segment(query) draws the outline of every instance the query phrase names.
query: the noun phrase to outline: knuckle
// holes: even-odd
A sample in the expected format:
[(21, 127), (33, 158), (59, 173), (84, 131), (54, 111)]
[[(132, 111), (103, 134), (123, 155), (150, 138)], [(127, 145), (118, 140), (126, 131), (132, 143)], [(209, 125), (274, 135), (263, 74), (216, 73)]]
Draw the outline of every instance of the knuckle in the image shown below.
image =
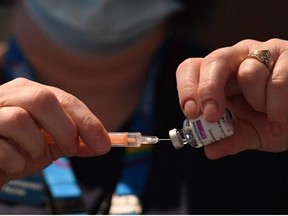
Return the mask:
[(256, 72), (253, 68), (253, 64), (249, 64), (249, 65), (246, 66), (248, 67), (242, 67), (238, 74), (238, 79), (241, 83), (242, 80), (243, 82), (250, 81), (252, 79), (253, 79), (258, 76), (257, 70)]
[(279, 46), (283, 41), (284, 43), (284, 41), (277, 38), (272, 38), (268, 40), (267, 39), (266, 43), (272, 45), (272, 46), (276, 46), (276, 48), (278, 44)]
[(203, 68), (204, 66), (206, 70), (208, 67), (210, 71), (219, 70), (217, 71), (228, 70), (229, 72), (230, 68), (229, 59), (231, 59), (230, 50), (229, 48), (222, 48), (212, 52), (204, 58), (202, 66)]
[(14, 83), (17, 85), (22, 86), (30, 86), (33, 81), (27, 79), (22, 77), (18, 77), (14, 79), (13, 82)]
[(248, 44), (256, 42), (256, 40), (250, 39), (244, 39), (244, 40), (240, 42), (242, 43), (248, 43)]
[(212, 52), (204, 58), (204, 63), (206, 66), (210, 66), (210, 67), (214, 65), (215, 63), (215, 65), (219, 64), (224, 65), (230, 65), (226, 63), (227, 59), (229, 59), (228, 57), (231, 55), (230, 50), (230, 48), (220, 48)]
[(57, 97), (61, 104), (65, 109), (75, 109), (77, 107), (81, 106), (81, 107), (85, 106), (83, 102), (82, 102), (76, 97), (70, 94), (66, 93), (66, 94), (57, 95)]
[(25, 110), (21, 108), (17, 107), (12, 107), (8, 108), (2, 108), (3, 114), (4, 115), (5, 115), (8, 122), (7, 126), (12, 123), (14, 128), (20, 128), (18, 129), (24, 128), (26, 127), (28, 122), (31, 121), (31, 118), (28, 112)]
[(189, 58), (187, 59), (186, 59), (178, 65), (178, 67), (176, 71), (177, 76), (178, 75), (184, 71), (186, 71), (190, 69), (194, 63), (194, 62), (193, 58)]
[(240, 47), (244, 45), (244, 46), (248, 44), (248, 45), (251, 44), (252, 45), (253, 44), (257, 44), (261, 42), (251, 39), (244, 39), (234, 45), (235, 46), (239, 46)]
[(47, 88), (43, 88), (39, 89), (38, 88), (33, 91), (31, 91), (30, 103), (36, 103), (37, 105), (46, 108), (44, 107), (49, 107), (54, 105), (57, 100), (57, 99), (53, 92), (51, 91)]

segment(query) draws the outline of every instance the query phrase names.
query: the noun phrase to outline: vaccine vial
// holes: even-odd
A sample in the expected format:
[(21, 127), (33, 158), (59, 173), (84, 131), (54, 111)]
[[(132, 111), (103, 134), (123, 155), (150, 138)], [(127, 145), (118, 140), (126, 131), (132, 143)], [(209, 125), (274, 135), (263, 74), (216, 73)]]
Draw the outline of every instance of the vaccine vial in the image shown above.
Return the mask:
[(173, 129), (169, 131), (169, 134), (171, 141), (176, 149), (181, 149), (184, 145), (188, 144), (195, 148), (199, 148), (209, 144), (220, 140), (233, 135), (234, 132), (232, 124), (232, 115), (229, 110), (226, 110), (224, 114), (218, 122), (208, 122), (201, 116), (195, 119), (191, 120), (188, 119), (184, 120), (182, 129)]

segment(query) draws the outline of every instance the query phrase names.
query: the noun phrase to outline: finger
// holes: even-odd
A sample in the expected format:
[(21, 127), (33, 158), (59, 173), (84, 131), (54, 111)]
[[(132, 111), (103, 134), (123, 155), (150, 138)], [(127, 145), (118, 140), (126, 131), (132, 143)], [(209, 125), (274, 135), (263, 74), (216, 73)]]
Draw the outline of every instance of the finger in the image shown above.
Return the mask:
[(224, 139), (218, 142), (213, 143), (209, 145), (205, 146), (205, 152), (206, 156), (210, 159), (216, 159), (230, 155), (233, 155), (248, 149), (255, 149), (262, 150), (263, 141), (259, 133), (263, 132), (263, 134), (267, 134), (267, 130), (265, 130), (265, 127), (262, 127), (260, 132), (256, 131), (256, 126), (252, 124), (248, 119), (259, 118), (258, 122), (260, 127), (264, 124), (265, 120), (265, 115), (251, 110), (250, 106), (242, 95), (237, 95), (229, 98), (229, 103), (228, 108), (233, 110), (234, 117), (232, 120), (234, 130), (234, 134), (230, 137)]
[(0, 135), (5, 138), (14, 142), (16, 147), (20, 148), (22, 150), (28, 155), (31, 160), (36, 160), (42, 156), (45, 148), (45, 142), (39, 131), (38, 127), (27, 111), (21, 108), (17, 107), (0, 107)]
[[(234, 155), (245, 150), (252, 149), (256, 149), (259, 147), (254, 144), (259, 144), (259, 140), (257, 135), (256, 135), (254, 130), (250, 129), (251, 130), (247, 130), (248, 134), (244, 133), (246, 134), (239, 133), (239, 131), (243, 131), (240, 127), (240, 126), (234, 128), (237, 132), (233, 135), (220, 141), (213, 143), (212, 143), (204, 147), (205, 155), (210, 159), (217, 159), (231, 155)], [(249, 125), (245, 125), (245, 127), (249, 129)], [(256, 138), (255, 142), (253, 139)]]
[[(3, 93), (4, 91), (0, 92), (1, 100), (1, 106), (16, 106), (21, 107), (29, 112), (32, 117), (51, 135), (63, 153), (63, 155), (70, 156), (74, 155), (78, 148), (79, 142), (78, 144), (77, 139), (78, 133), (77, 128), (71, 119), (68, 115), (63, 109), (57, 98), (53, 92), (47, 87), (43, 85), (22, 79), (21, 78), (15, 80), (12, 87), (7, 92)], [(7, 83), (1, 86), (2, 88), (9, 87), (10, 83)]]
[(75, 97), (66, 93), (64, 94), (56, 88), (52, 88), (52, 91), (55, 91), (55, 93), (59, 99), (65, 111), (71, 118), (75, 124), (78, 130), (79, 135), (89, 149), (82, 148), (78, 149), (78, 154), (85, 155), (85, 154), (89, 155), (94, 154), (98, 155), (107, 153), (111, 149), (111, 144), (110, 139), (107, 132), (102, 124), (99, 120), (89, 109), (86, 105)]
[(246, 58), (241, 64), (239, 68), (237, 79), (243, 94), (245, 97), (248, 103), (252, 106), (254, 110), (261, 112), (266, 112), (266, 93), (268, 79), (270, 78), (270, 72), (266, 66), (264, 64), (253, 58)]
[(283, 52), (279, 57), (274, 67), (273, 72), (269, 81), (268, 80), (267, 93), (267, 111), (268, 117), (271, 122), (271, 132), (275, 135), (281, 135), (285, 131), (287, 131), (288, 127), (288, 103), (286, 103), (288, 95), (288, 88), (287, 84), (288, 80), (288, 67), (286, 63), (288, 56), (288, 52)]
[[(42, 134), (48, 146), (49, 151), (48, 151), (50, 155), (49, 158), (53, 161), (57, 159), (62, 156), (63, 156), (61, 152), (57, 148), (57, 146), (54, 140), (46, 131), (42, 130), (41, 129), (41, 134)], [(100, 155), (100, 153), (94, 151), (85, 144), (83, 140), (79, 136), (79, 148), (77, 153), (75, 156), (85, 157), (89, 157), (93, 156)]]
[(206, 120), (211, 121), (216, 121), (220, 118), (224, 111), (226, 103), (225, 97), (227, 93), (227, 85), (229, 85), (230, 81), (237, 78), (238, 68), (241, 63), (249, 53), (255, 50), (259, 50), (260, 45), (262, 46), (261, 49), (266, 49), (272, 46), (270, 42), (265, 44), (258, 41), (252, 40), (244, 40), (231, 47), (222, 48), (215, 51), (210, 54), (206, 57), (202, 63), (200, 71), (198, 96), (203, 114)]
[(199, 72), (200, 66), (202, 59), (198, 58), (193, 58), (195, 59), (188, 59), (181, 63), (178, 67), (176, 72), (177, 86), (178, 93), (179, 97), (179, 102), (182, 109), (187, 118), (193, 119), (199, 116), (200, 112), (199, 105), (197, 101), (197, 93), (199, 77)]
[(225, 100), (225, 88), (227, 84), (229, 79), (235, 77), (238, 70), (239, 65), (248, 52), (248, 48), (243, 46), (234, 46), (216, 50), (207, 56), (202, 63), (200, 70), (198, 94), (203, 115), (206, 120), (211, 121), (216, 121), (223, 115), (226, 103)]
[(25, 157), (19, 153), (20, 152), (15, 149), (14, 149), (13, 145), (6, 140), (2, 138), (0, 138), (0, 168), (1, 172), (7, 173), (10, 174), (19, 173), (23, 170), (24, 170), (26, 162)]

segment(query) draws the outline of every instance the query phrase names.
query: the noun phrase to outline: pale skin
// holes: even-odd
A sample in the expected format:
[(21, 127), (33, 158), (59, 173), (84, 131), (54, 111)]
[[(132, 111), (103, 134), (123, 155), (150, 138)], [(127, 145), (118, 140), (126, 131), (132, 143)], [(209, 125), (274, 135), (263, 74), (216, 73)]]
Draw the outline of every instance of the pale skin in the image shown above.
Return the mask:
[[(235, 129), (235, 134), (231, 137), (211, 145), (205, 147), (206, 156), (211, 159), (215, 159), (234, 154), (249, 149), (253, 149), (271, 152), (280, 152), (288, 149), (288, 103), (286, 103), (288, 92), (288, 67), (287, 63), (288, 55), (287, 49), (288, 45), (287, 41), (276, 39), (272, 39), (265, 42), (261, 42), (253, 40), (245, 40), (240, 42), (233, 46), (219, 49), (211, 53), (204, 58), (193, 58), (185, 60), (177, 69), (177, 80), (180, 104), (185, 114), (188, 118), (194, 118), (202, 113), (207, 121), (216, 121), (220, 118), (226, 106), (233, 112), (234, 116), (233, 124)], [(274, 69), (270, 72), (264, 64), (254, 59), (244, 59), (248, 54), (256, 50), (269, 50), (275, 62)]]
[[(88, 108), (85, 104), (75, 97), (57, 88), (43, 85), (21, 78), (19, 78), (0, 86), (0, 96), (1, 100), (0, 105), (0, 119), (1, 123), (0, 130), (1, 135), (0, 142), (0, 179), (2, 184), (9, 179), (19, 178), (35, 172), (46, 166), (56, 159), (62, 156), (85, 156), (100, 155), (108, 152), (110, 148), (110, 142), (107, 133), (105, 129), (99, 120)], [(40, 130), (45, 130), (55, 140), (55, 145), (47, 144)], [(81, 148), (78, 139), (78, 135), (82, 138), (88, 148)]]
[[(61, 156), (95, 156), (107, 153), (111, 147), (107, 131), (112, 131), (120, 127), (133, 112), (137, 104), (142, 87), (146, 69), (149, 65), (151, 56), (159, 46), (166, 32), (165, 23), (160, 25), (144, 38), (132, 47), (120, 53), (110, 56), (83, 56), (69, 53), (52, 43), (37, 27), (20, 6), (16, 18), (14, 34), (19, 37), (19, 43), (33, 66), (37, 71), (37, 75), (42, 84), (19, 78), (0, 86), (0, 185), (12, 179), (20, 178), (39, 171)], [(208, 158), (215, 159), (240, 152), (247, 149), (256, 149), (266, 151), (277, 152), (287, 150), (288, 103), (285, 103), (288, 89), (285, 84), (288, 78), (286, 59), (288, 45), (286, 41), (274, 39), (263, 43), (250, 40), (241, 41), (234, 46), (220, 49), (203, 58), (188, 59), (179, 66), (176, 73), (180, 104), (185, 115), (189, 118), (193, 118), (203, 113), (207, 121), (218, 121), (226, 106), (232, 111), (235, 117), (233, 121), (236, 135), (204, 148)], [(268, 49), (276, 62), (271, 75), (266, 66), (253, 59), (243, 60), (250, 51)], [(46, 131), (55, 140), (55, 145), (48, 145), (43, 136), (42, 130)], [(86, 150), (81, 149), (78, 140), (79, 135), (87, 146)]]
[[(24, 177), (41, 170), (54, 160), (62, 156), (79, 156), (84, 157), (101, 155), (106, 153), (112, 148), (107, 131), (114, 131), (124, 124), (132, 114), (138, 102), (145, 76), (146, 70), (150, 63), (151, 57), (161, 44), (166, 30), (165, 22), (158, 25), (153, 31), (129, 48), (114, 54), (105, 56), (97, 55), (81, 55), (74, 53), (68, 52), (55, 44), (44, 34), (29, 16), (19, 0), (16, 9), (13, 32), (30, 62), (37, 72), (37, 77), (42, 84), (22, 78), (15, 79), (0, 86), (0, 186), (10, 180)], [(49, 144), (44, 138), (47, 134), (55, 141), (54, 145)], [(80, 148), (79, 137), (84, 141), (86, 148)], [(44, 130), (46, 135), (42, 135)]]

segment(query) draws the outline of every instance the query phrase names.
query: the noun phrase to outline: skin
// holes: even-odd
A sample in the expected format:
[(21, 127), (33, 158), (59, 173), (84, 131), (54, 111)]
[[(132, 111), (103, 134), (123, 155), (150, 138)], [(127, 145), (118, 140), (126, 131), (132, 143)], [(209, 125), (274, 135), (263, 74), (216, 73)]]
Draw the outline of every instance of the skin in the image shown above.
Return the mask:
[[(211, 159), (215, 159), (234, 154), (249, 149), (256, 149), (261, 151), (276, 152), (284, 151), (288, 149), (288, 104), (284, 102), (287, 100), (288, 90), (287, 84), (288, 78), (288, 67), (286, 63), (288, 56), (287, 50), (288, 46), (287, 41), (276, 39), (272, 39), (265, 42), (261, 42), (253, 40), (244, 40), (230, 47), (221, 48), (214, 51), (204, 58), (191, 58), (184, 61), (177, 69), (177, 80), (179, 97), (179, 101), (185, 115), (189, 118), (194, 118), (203, 113), (206, 120), (213, 122), (218, 120), (224, 112), (225, 107), (231, 110), (234, 116), (233, 122), (235, 133), (233, 136), (226, 139), (205, 147), (206, 156)], [(245, 58), (249, 53), (256, 50), (269, 50), (275, 62), (271, 73), (264, 64), (252, 58)]]
[[(84, 55), (67, 51), (51, 41), (29, 15), (20, 0), (15, 7), (15, 19), (13, 25), (13, 35), (18, 38), (19, 45), (35, 70), (39, 83), (22, 78), (15, 79), (0, 86), (0, 186), (10, 180), (25, 177), (41, 170), (58, 158), (64, 156), (78, 156), (85, 157), (102, 155), (110, 151), (111, 145), (107, 131), (114, 131), (124, 124), (133, 113), (138, 103), (146, 73), (146, 69), (150, 64), (151, 58), (161, 44), (166, 31), (166, 22), (161, 23), (148, 34), (132, 46), (113, 54), (104, 56), (88, 54)], [(80, 147), (79, 136), (84, 142), (86, 147)], [(47, 142), (47, 136), (54, 140), (54, 144)]]
[[(46, 166), (61, 156), (85, 156), (100, 155), (108, 152), (110, 148), (110, 140), (104, 127), (95, 115), (90, 111), (86, 105), (74, 96), (54, 87), (44, 85), (21, 78), (19, 78), (0, 86), (0, 96), (1, 100), (0, 105), (0, 123), (1, 121), (0, 132), (1, 136), (0, 141), (0, 178), (2, 183), (8, 180), (24, 176), (33, 173)], [(43, 131), (49, 134), (55, 142), (55, 144), (47, 144), (43, 136)], [(87, 148), (80, 148), (78, 137), (80, 136), (84, 141)]]
[[(123, 124), (133, 112), (136, 106), (142, 87), (146, 69), (149, 65), (151, 56), (158, 48), (166, 32), (165, 21), (156, 27), (152, 32), (132, 47), (111, 56), (83, 56), (65, 51), (49, 40), (25, 12), (20, 3), (16, 13), (14, 33), (18, 38), (21, 46), (30, 62), (37, 72), (38, 77), (42, 84), (19, 78), (0, 86), (0, 185), (12, 179), (21, 178), (41, 170), (60, 156), (95, 156), (107, 153), (111, 147), (109, 138), (106, 131), (113, 131)], [(178, 68), (176, 74), (180, 105), (188, 118), (198, 117), (202, 113), (207, 121), (217, 121), (222, 115), (226, 106), (232, 111), (234, 116), (233, 123), (236, 134), (226, 139), (205, 147), (205, 151), (208, 158), (215, 159), (234, 154), (249, 149), (255, 149), (263, 151), (278, 152), (287, 150), (288, 103), (284, 103), (288, 92), (287, 81), (288, 77), (286, 60), (288, 43), (278, 39), (274, 39), (264, 42), (245, 40), (240, 42), (233, 46), (216, 50), (204, 58), (193, 58), (185, 60)], [(244, 59), (251, 51), (269, 49), (275, 62), (272, 73), (263, 64), (254, 59)], [(43, 131), (55, 140), (55, 145), (47, 144)], [(78, 136), (84, 141), (87, 148), (80, 148)]]

